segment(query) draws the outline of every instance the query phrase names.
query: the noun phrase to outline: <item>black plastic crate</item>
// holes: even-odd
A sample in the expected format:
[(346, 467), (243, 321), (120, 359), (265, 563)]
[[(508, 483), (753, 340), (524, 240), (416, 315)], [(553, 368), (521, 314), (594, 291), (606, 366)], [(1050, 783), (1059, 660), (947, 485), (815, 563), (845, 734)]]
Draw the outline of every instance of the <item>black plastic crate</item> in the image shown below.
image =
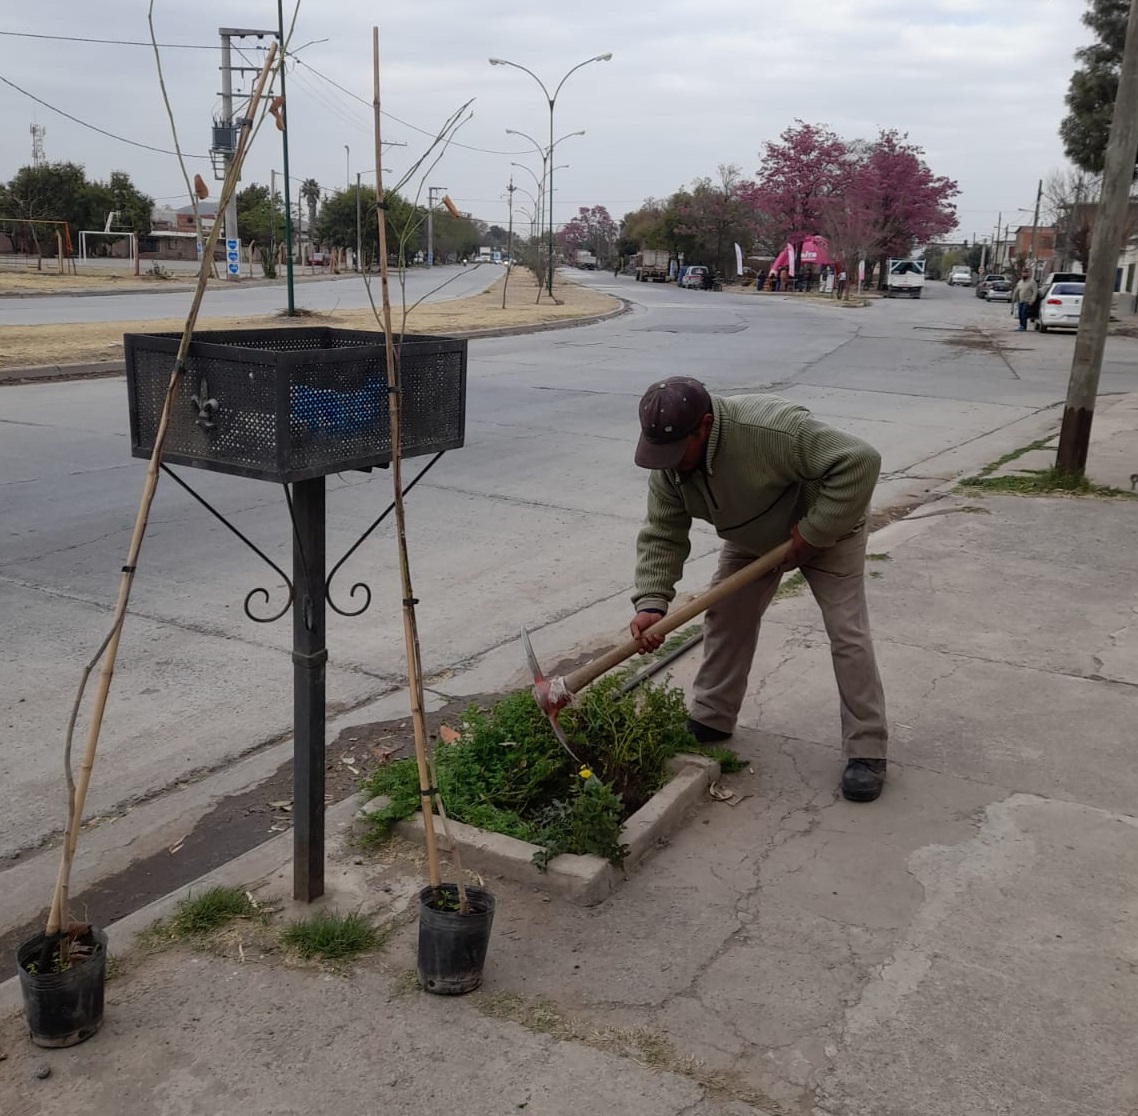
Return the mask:
[[(384, 336), (381, 332), (315, 327), (197, 332), (189, 347), (185, 370), (178, 383), (163, 452), (163, 461), (283, 483), (390, 463), (391, 447)], [(401, 413), (402, 456), (406, 458), (461, 447), (464, 440), (467, 341), (409, 334), (395, 344), (402, 384)], [(124, 339), (133, 456), (150, 457), (180, 338), (179, 333), (125, 334)]]

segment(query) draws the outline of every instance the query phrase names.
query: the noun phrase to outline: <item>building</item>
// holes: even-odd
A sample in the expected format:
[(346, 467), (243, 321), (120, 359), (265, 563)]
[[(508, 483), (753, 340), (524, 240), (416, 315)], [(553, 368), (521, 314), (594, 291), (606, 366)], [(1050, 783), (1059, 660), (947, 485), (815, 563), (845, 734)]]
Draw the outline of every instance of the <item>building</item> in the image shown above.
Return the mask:
[[(139, 251), (140, 258), (159, 260), (194, 260), (197, 256), (197, 234), (192, 204), (180, 208), (154, 207), (151, 218), (152, 226), (150, 235), (140, 237)], [(199, 204), (203, 235), (208, 234), (217, 215), (216, 203), (204, 201)], [(224, 245), (220, 245), (215, 252), (215, 258), (224, 259)]]

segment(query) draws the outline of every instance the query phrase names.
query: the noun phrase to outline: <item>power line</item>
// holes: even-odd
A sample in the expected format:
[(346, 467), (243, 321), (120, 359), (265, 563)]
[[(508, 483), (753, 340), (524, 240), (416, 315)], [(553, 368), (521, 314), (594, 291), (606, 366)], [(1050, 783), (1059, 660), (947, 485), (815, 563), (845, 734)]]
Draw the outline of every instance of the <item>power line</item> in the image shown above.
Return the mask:
[[(341, 85), (306, 62), (290, 54), (296, 64), (304, 67), (323, 80), (348, 96), (371, 108), (373, 103)], [(479, 153), (499, 155), (524, 155), (528, 152), (486, 149), (451, 140), (448, 145)], [(382, 109), (382, 115), (414, 131), (432, 138), (437, 138), (437, 133), (410, 123)]]
[(149, 41), (140, 41), (94, 38), (11, 31), (0, 31), (0, 36), (29, 38), (34, 39), (92, 44), (134, 46), (151, 48), (155, 45), (164, 49), (217, 50), (217, 44), (212, 45), (177, 43), (162, 43), (154, 44)]
[[(90, 130), (107, 137), (132, 146), (159, 153), (170, 155), (177, 155), (177, 151), (161, 148), (123, 137), (86, 122), (71, 114), (45, 101), (6, 78), (0, 74), (0, 81), (48, 109)], [(183, 157), (197, 159), (207, 159), (206, 155), (189, 154)]]

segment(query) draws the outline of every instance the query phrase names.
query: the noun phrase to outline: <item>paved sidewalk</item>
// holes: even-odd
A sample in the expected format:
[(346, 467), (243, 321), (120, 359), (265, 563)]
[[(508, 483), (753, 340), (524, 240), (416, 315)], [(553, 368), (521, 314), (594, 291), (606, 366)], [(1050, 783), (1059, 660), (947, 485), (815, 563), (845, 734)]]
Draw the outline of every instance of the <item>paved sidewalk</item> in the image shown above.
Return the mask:
[[(499, 899), (484, 990), (454, 1001), (411, 990), (416, 928), (407, 913), (422, 877), (411, 856), (367, 856), (333, 841), (328, 903), (397, 920), (388, 948), (344, 977), (231, 946), (223, 957), (178, 950), (148, 958), (130, 954), (108, 990), (107, 1022), (98, 1036), (72, 1051), (40, 1051), (28, 1044), (18, 1017), (0, 1023), (0, 1111), (26, 1116), (68, 1111), (83, 1114), (389, 1112), (453, 1109), (467, 1113), (827, 1116), (1122, 1116), (1138, 1108), (1134, 1037), (1138, 1030), (1138, 769), (1133, 756), (1138, 710), (1138, 500), (952, 493), (877, 533), (870, 545), (870, 604), (894, 733), (889, 782), (878, 804), (849, 805), (834, 793), (840, 771), (836, 694), (818, 612), (808, 595), (778, 602), (767, 619), (735, 745), (752, 767), (729, 781), (746, 799), (737, 807), (709, 801), (601, 907), (583, 910), (506, 881), (489, 881)], [(1125, 489), (1138, 469), (1138, 395), (1100, 402), (1090, 476)], [(214, 875), (273, 896), (288, 891), (288, 841), (262, 847)], [(463, 681), (471, 693), (522, 679), (509, 648)], [(618, 598), (574, 619), (578, 632), (618, 628), (628, 603)], [(171, 904), (167, 900), (118, 928), (111, 949)], [(710, 575), (710, 558), (688, 572), (693, 589)], [(688, 685), (696, 662), (681, 661), (673, 678)], [(343, 835), (352, 805), (331, 812)], [(0, 990), (2, 1011), (14, 1004), (11, 983)]]

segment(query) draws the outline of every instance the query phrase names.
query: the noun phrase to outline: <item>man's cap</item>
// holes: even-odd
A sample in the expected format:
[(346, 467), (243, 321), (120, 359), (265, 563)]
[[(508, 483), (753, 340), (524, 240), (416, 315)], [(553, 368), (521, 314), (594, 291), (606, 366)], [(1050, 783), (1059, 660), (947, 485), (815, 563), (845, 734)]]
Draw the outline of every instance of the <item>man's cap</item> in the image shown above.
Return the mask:
[(686, 438), (696, 430), (704, 415), (712, 411), (711, 398), (706, 388), (699, 380), (684, 376), (675, 376), (654, 383), (645, 393), (639, 405), (641, 432), (635, 455), (635, 464), (646, 469), (671, 469), (677, 466), (684, 455)]

